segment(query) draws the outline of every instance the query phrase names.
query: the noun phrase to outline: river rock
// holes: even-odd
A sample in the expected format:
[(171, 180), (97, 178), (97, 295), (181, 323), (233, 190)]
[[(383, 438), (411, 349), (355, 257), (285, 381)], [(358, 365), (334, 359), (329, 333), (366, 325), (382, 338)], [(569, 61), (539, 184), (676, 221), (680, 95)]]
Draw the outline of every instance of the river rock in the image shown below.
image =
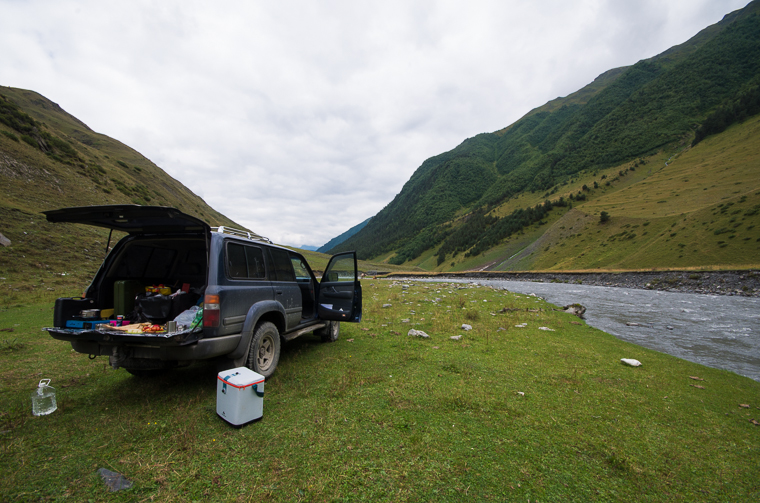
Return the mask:
[(572, 314), (584, 320), (584, 315), (587, 309), (581, 304), (574, 303), (574, 304), (567, 305), (563, 307), (564, 312)]

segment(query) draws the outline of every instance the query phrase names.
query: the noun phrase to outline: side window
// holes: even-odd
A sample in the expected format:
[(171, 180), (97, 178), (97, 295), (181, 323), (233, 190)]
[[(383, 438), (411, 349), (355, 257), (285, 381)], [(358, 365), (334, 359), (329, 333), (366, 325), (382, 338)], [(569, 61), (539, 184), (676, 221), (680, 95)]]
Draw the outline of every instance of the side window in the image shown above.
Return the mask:
[(248, 277), (254, 279), (264, 279), (266, 275), (265, 270), (263, 254), (261, 248), (250, 246), (245, 246), (248, 269)]
[(354, 260), (352, 256), (345, 256), (334, 260), (331, 264), (329, 270), (325, 272), (325, 277), (328, 282), (353, 282), (355, 278)]
[(310, 280), (311, 276), (309, 270), (304, 262), (301, 257), (291, 255), (290, 257), (295, 273), (297, 280)]
[(275, 272), (277, 281), (297, 281), (294, 272), (293, 265), (290, 260), (288, 252), (282, 249), (270, 248), (271, 255), (273, 259)]
[(227, 270), (229, 277), (237, 279), (264, 279), (266, 275), (262, 250), (257, 247), (249, 246), (233, 243), (227, 243)]
[(228, 243), (227, 248), (227, 269), (229, 277), (234, 278), (247, 278), (247, 268), (244, 247), (241, 245)]

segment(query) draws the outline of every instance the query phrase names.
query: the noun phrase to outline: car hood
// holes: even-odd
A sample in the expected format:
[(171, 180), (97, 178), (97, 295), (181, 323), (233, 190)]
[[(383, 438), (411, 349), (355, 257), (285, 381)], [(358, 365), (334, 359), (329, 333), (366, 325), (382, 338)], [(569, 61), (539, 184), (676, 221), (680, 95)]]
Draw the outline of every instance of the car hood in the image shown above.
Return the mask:
[(46, 215), (48, 221), (56, 223), (62, 222), (86, 224), (124, 232), (131, 234), (157, 234), (199, 232), (205, 234), (210, 232), (209, 225), (197, 218), (181, 212), (175, 208), (158, 206), (124, 205), (105, 205), (98, 206), (72, 207), (46, 211), (42, 213)]

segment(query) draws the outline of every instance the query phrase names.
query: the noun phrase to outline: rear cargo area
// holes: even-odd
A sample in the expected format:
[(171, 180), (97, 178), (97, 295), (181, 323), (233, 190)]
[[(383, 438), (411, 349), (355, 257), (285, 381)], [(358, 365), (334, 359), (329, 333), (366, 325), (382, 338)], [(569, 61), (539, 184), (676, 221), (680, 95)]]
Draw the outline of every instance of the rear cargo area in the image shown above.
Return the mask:
[(86, 298), (60, 298), (56, 303), (54, 317), (54, 327), (73, 329), (93, 329), (102, 324), (116, 326), (145, 322), (162, 325), (199, 303), (205, 290), (208, 272), (206, 242), (203, 235), (195, 236), (153, 237), (126, 237), (118, 244), (107, 258), (86, 293)]

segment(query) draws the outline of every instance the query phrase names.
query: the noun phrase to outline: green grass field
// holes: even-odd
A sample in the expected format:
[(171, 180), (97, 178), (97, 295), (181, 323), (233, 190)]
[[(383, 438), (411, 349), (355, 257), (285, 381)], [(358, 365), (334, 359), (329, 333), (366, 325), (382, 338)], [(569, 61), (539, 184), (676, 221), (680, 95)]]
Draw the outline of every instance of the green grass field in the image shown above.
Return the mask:
[[(361, 325), (342, 324), (340, 340), (327, 345), (308, 335), (285, 345), (277, 372), (267, 381), (263, 420), (236, 430), (215, 415), (217, 367), (212, 363), (195, 365), (148, 381), (109, 368), (104, 357), (91, 360), (39, 330), (52, 322), (52, 305), (26, 304), (0, 311), (0, 487), (0, 501), (710, 501), (757, 501), (760, 497), (760, 429), (752, 420), (760, 422), (760, 383), (729, 372), (709, 368), (623, 342), (538, 299), (483, 287), (441, 284), (402, 284), (384, 280), (363, 281), (365, 313)], [(33, 417), (30, 396), (41, 378), (52, 378), (60, 408), (49, 416)], [(110, 494), (95, 471), (103, 467), (123, 474), (135, 484), (127, 491)], [(619, 363), (621, 358), (636, 358), (644, 364), (636, 369)], [(426, 331), (431, 339), (407, 336), (410, 327)], [(462, 323), (472, 324), (472, 331), (461, 330)]]

